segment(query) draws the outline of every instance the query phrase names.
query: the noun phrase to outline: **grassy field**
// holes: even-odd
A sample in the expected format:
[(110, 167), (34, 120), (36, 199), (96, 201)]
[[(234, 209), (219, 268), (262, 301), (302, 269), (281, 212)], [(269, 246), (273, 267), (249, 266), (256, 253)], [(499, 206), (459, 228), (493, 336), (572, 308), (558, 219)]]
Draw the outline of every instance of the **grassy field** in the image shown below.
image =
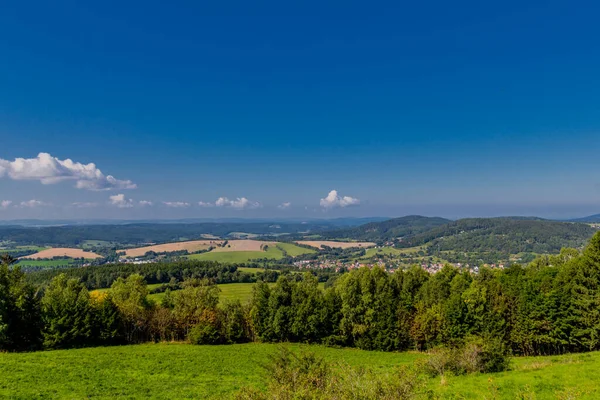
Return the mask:
[[(0, 353), (0, 373), (3, 377), (0, 387), (0, 397), (27, 399), (33, 398), (106, 399), (119, 398), (140, 399), (203, 398), (227, 398), (244, 386), (264, 388), (265, 372), (261, 367), (277, 349), (277, 345), (265, 344), (252, 344), (221, 346), (197, 346), (182, 344), (146, 344), (129, 346), (52, 351), (16, 354), (12, 353)], [(444, 384), (437, 378), (428, 379), (425, 384), (441, 399), (596, 399), (600, 397), (600, 388), (597, 382), (597, 373), (600, 369), (600, 352), (588, 354), (516, 359), (513, 363), (513, 370), (505, 373), (447, 377)], [(332, 362), (385, 371), (401, 365), (409, 365), (425, 355), (414, 353), (386, 353), (303, 345), (287, 345), (294, 351), (309, 350)]]
[(49, 268), (63, 266), (70, 266), (76, 264), (75, 260), (71, 259), (42, 260), (22, 259), (17, 264), (24, 267), (45, 267)]
[(277, 244), (277, 247), (286, 251), (289, 256), (294, 257), (305, 254), (309, 254), (316, 253), (316, 250), (304, 248), (299, 246), (297, 246), (291, 243), (285, 243), (281, 242)]
[(266, 270), (263, 268), (258, 268), (242, 267), (238, 267), (238, 270), (244, 272), (255, 274), (256, 273), (263, 272)]
[(11, 248), (0, 249), (0, 253), (6, 252), (23, 251), (34, 251), (38, 252), (43, 250), (48, 249), (48, 247), (32, 246), (15, 246), (17, 247)]
[(283, 254), (281, 250), (271, 245), (266, 251), (233, 251), (229, 252), (225, 251), (217, 252), (210, 252), (198, 254), (195, 254), (188, 256), (189, 259), (215, 261), (226, 263), (246, 263), (256, 259), (264, 259), (277, 260), (283, 258)]

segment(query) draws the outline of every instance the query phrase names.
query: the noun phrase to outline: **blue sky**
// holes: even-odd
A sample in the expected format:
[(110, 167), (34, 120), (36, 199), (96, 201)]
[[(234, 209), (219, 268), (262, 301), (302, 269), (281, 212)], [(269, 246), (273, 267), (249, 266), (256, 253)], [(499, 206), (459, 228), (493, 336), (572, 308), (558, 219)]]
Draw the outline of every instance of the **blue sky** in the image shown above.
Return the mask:
[[(413, 213), (451, 217), (494, 215), (578, 216), (600, 212), (600, 25), (596, 22), (600, 6), (591, 2), (364, 2), (231, 2), (206, 5), (199, 2), (103, 2), (96, 4), (57, 2), (14, 2), (0, 12), (0, 193), (0, 218), (109, 218), (398, 216)], [(61, 163), (67, 159), (86, 165), (93, 162), (103, 175), (84, 179), (78, 166), (67, 168)], [(21, 168), (15, 159), (31, 160)], [(106, 181), (109, 174), (119, 182)], [(39, 153), (52, 155), (38, 160)]]

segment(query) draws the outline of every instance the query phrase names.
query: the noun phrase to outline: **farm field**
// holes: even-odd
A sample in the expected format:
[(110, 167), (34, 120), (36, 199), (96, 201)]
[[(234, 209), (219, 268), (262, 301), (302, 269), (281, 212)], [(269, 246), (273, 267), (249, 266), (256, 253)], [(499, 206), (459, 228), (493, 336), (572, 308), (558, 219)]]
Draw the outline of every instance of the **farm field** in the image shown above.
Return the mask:
[(17, 264), (22, 267), (46, 267), (48, 268), (66, 266), (72, 266), (76, 264), (76, 260), (72, 259), (65, 259), (45, 260), (41, 260), (27, 259), (23, 258), (19, 260)]
[(17, 246), (13, 248), (0, 248), (0, 253), (6, 252), (21, 251), (35, 251), (39, 252), (47, 249), (47, 247), (33, 246)]
[[(240, 345), (202, 346), (174, 343), (170, 343), (136, 345), (23, 353), (0, 353), (0, 373), (4, 378), (0, 390), (0, 398), (60, 398), (81, 399), (85, 398), (108, 399), (116, 398), (143, 399), (200, 398), (231, 398), (241, 387), (252, 386), (262, 389), (266, 378), (263, 367), (270, 355), (277, 351), (278, 345), (253, 343)], [(425, 380), (426, 387), (442, 399), (508, 399), (523, 398), (540, 400), (549, 399), (597, 399), (600, 395), (600, 389), (597, 384), (597, 372), (600, 367), (600, 352), (586, 354), (515, 359), (512, 371), (494, 374), (478, 374), (467, 376), (447, 376), (445, 385), (441, 385), (439, 377)], [(285, 345), (294, 351), (312, 351), (332, 363), (368, 368), (377, 371), (388, 371), (398, 366), (409, 365), (426, 355), (415, 353), (390, 353), (331, 348), (315, 345)]]
[(101, 258), (103, 257), (92, 252), (85, 251), (81, 249), (73, 248), (50, 248), (38, 252), (34, 254), (23, 257), (23, 259), (37, 259), (59, 257), (81, 258), (88, 259), (92, 259)]
[(207, 249), (212, 246), (218, 246), (223, 242), (219, 240), (197, 240), (195, 241), (187, 241), (147, 246), (136, 248), (117, 250), (117, 253), (124, 252), (127, 257), (139, 257), (144, 255), (148, 252), (151, 251), (158, 253), (167, 252), (173, 252), (185, 250), (189, 252), (194, 252)]
[(327, 246), (333, 248), (348, 248), (359, 247), (366, 248), (375, 246), (376, 244), (372, 242), (346, 242), (328, 241), (324, 241), (313, 240), (309, 241), (299, 241), (295, 242), (297, 243), (317, 248), (322, 248), (323, 246)]
[(289, 243), (278, 242), (277, 247), (285, 251), (288, 255), (292, 257), (296, 257), (305, 254), (311, 254), (316, 253), (316, 250), (310, 249), (305, 248), (297, 246), (291, 243)]
[(228, 252), (220, 251), (222, 252), (213, 251), (205, 253), (190, 255), (186, 258), (194, 260), (199, 260), (216, 261), (226, 263), (246, 263), (256, 259), (263, 259), (278, 260), (283, 258), (283, 253), (278, 249), (274, 247), (269, 247), (267, 251), (234, 251)]

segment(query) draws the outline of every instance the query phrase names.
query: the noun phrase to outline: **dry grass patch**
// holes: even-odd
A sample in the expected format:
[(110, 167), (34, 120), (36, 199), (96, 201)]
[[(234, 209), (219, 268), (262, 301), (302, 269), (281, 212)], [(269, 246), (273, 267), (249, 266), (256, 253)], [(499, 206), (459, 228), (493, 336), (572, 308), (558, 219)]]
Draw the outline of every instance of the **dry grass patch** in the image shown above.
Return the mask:
[(78, 258), (91, 259), (102, 258), (102, 256), (92, 252), (85, 251), (80, 249), (72, 248), (52, 248), (50, 249), (46, 249), (34, 254), (23, 257), (21, 258), (26, 259), (41, 259), (57, 257), (63, 257)]
[(327, 246), (333, 248), (351, 248), (355, 247), (366, 248), (375, 246), (376, 244), (372, 242), (347, 242), (325, 241), (298, 241), (296, 243), (313, 247), (318, 248), (322, 248), (323, 246)]
[(198, 240), (194, 241), (190, 241), (171, 243), (162, 244), (129, 249), (118, 250), (117, 252), (125, 252), (126, 257), (135, 257), (144, 256), (147, 252), (152, 251), (157, 253), (182, 251), (186, 250), (191, 253), (198, 251), (207, 249), (212, 246), (217, 247), (221, 245), (224, 242), (220, 240)]

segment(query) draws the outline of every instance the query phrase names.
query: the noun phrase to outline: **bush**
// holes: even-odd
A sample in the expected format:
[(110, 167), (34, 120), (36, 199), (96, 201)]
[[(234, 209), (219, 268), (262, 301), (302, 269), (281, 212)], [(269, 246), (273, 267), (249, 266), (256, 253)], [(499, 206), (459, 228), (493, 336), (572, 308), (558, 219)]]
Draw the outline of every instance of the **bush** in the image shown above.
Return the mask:
[(244, 388), (234, 397), (239, 400), (257, 400), (276, 399), (280, 400), (301, 399), (369, 400), (374, 399), (391, 400), (416, 399), (417, 390), (421, 387), (423, 382), (414, 369), (402, 369), (389, 374), (377, 373), (364, 369), (358, 369), (347, 366), (333, 366), (311, 353), (302, 353), (298, 355), (290, 351), (286, 347), (281, 347), (278, 353), (271, 357), (271, 363), (265, 367), (269, 378), (268, 388), (266, 392), (251, 388)]
[(188, 335), (188, 339), (192, 344), (196, 344), (200, 345), (205, 344), (219, 344), (223, 341), (219, 330), (217, 326), (209, 321), (202, 321), (197, 324), (191, 328)]
[(480, 338), (473, 338), (458, 346), (448, 347), (441, 347), (431, 350), (429, 358), (423, 363), (422, 368), (428, 375), (433, 376), (443, 375), (448, 372), (456, 375), (460, 375), (474, 373), (490, 373), (508, 370), (510, 362), (510, 359), (506, 348), (500, 340), (492, 339), (484, 341)]

